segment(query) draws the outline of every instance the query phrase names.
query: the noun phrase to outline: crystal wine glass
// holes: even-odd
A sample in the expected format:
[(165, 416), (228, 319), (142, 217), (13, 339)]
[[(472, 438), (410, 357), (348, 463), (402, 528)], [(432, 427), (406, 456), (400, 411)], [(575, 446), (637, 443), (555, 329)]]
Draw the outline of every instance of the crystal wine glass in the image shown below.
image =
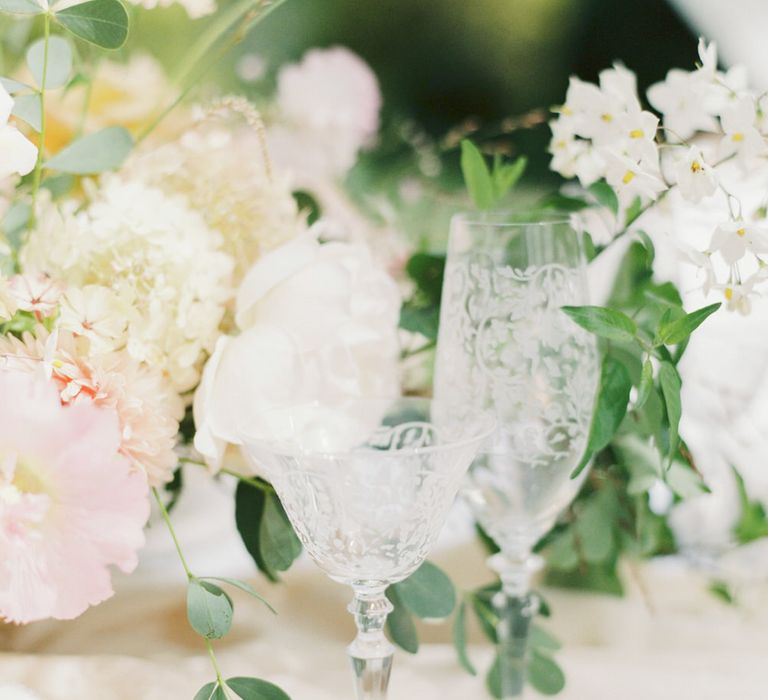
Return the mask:
[(503, 697), (518, 697), (523, 693), (529, 624), (538, 606), (530, 591), (530, 578), (540, 565), (531, 548), (552, 527), (558, 515), (576, 496), (583, 478), (570, 478), (584, 455), (599, 375), (598, 356), (594, 337), (573, 323), (560, 307), (587, 303), (587, 289), (582, 241), (566, 220), (522, 222), (509, 213), (458, 215), (452, 221), (443, 291), (435, 381), (435, 397), (457, 416), (493, 410), (498, 421), (491, 448), (477, 456), (462, 492), (478, 521), (502, 549), (488, 564), (501, 576), (502, 592), (495, 599), (500, 621), (498, 631)]
[(331, 579), (353, 587), (354, 598), (348, 609), (354, 615), (359, 634), (347, 650), (353, 662), (358, 700), (385, 700), (394, 649), (384, 634), (385, 620), (393, 607), (385, 595), (386, 586), (409, 577), (423, 562), (440, 531), (466, 471), (484, 440), (493, 433), (493, 417), (475, 415), (471, 421), (458, 421), (439, 404), (423, 399), (356, 400), (330, 405), (315, 403), (274, 411), (269, 416), (270, 440), (244, 439), (244, 446), (249, 458), (272, 483), (299, 538), (314, 561)]

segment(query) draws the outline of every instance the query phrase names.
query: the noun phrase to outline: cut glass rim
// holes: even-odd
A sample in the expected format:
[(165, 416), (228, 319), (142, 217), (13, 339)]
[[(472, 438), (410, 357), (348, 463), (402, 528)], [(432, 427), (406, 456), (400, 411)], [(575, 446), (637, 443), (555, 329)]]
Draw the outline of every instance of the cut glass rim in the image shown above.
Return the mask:
[[(290, 439), (274, 439), (254, 437), (243, 437), (241, 444), (246, 450), (253, 448), (267, 451), (277, 456), (294, 457), (307, 457), (342, 460), (350, 457), (375, 454), (377, 459), (400, 459), (404, 457), (437, 454), (478, 444), (492, 437), (497, 427), (497, 421), (494, 415), (488, 411), (479, 414), (468, 423), (477, 423), (477, 428), (470, 436), (462, 436), (456, 439), (446, 438), (446, 442), (420, 447), (405, 447), (401, 449), (379, 449), (363, 444), (358, 444), (346, 450), (307, 449)], [(351, 399), (346, 404), (350, 407), (368, 405), (383, 404), (408, 406), (445, 405), (442, 401), (428, 398), (407, 397)], [(281, 411), (287, 413), (307, 408), (322, 408), (324, 404), (317, 401), (278, 406), (270, 412)], [(441, 432), (440, 426), (435, 424), (434, 419), (415, 419), (411, 421), (404, 421), (398, 425), (424, 423), (432, 425)], [(391, 426), (381, 425), (377, 427), (384, 429), (388, 427), (397, 428), (398, 424)], [(328, 405), (328, 408), (338, 408), (344, 404)], [(370, 438), (375, 432), (368, 431), (365, 437)], [(461, 426), (467, 427), (468, 421), (462, 421)]]

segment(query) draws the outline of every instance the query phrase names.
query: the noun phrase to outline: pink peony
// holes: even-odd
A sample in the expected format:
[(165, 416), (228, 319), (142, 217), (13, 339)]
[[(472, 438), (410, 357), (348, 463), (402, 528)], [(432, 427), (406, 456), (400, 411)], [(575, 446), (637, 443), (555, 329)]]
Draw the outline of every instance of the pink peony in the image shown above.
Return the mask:
[(55, 384), (38, 373), (5, 369), (0, 371), (0, 466), (0, 617), (10, 622), (23, 623), (46, 618), (71, 619), (113, 595), (109, 566), (114, 564), (127, 574), (137, 566), (137, 549), (144, 544), (143, 528), (149, 516), (147, 477), (118, 454), (120, 435), (116, 411), (84, 403), (68, 407), (62, 406)]
[(27, 334), (20, 340), (11, 336), (0, 337), (0, 367), (38, 371), (42, 364), (59, 389), (61, 403), (65, 405), (78, 404), (84, 402), (115, 409), (120, 429), (120, 452), (146, 473), (151, 486), (158, 486), (169, 481), (178, 463), (175, 448), (179, 426), (178, 421), (183, 413), (183, 403), (159, 373), (139, 364), (123, 351), (93, 356), (88, 356), (80, 350), (88, 345), (69, 333), (59, 332), (57, 336), (48, 336), (44, 328), (37, 328), (37, 337)]

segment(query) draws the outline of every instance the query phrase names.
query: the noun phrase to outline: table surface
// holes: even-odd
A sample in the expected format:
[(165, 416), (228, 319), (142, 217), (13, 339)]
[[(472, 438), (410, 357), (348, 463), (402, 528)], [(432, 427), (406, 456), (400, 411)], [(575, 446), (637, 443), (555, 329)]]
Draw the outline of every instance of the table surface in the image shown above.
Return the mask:
[[(556, 589), (544, 591), (554, 615), (544, 624), (564, 645), (557, 657), (568, 677), (561, 700), (723, 700), (767, 700), (768, 688), (764, 671), (768, 649), (768, 583), (749, 583), (740, 592), (741, 606), (727, 606), (708, 593), (709, 578), (676, 559), (656, 561), (623, 571), (627, 592), (624, 599)], [(0, 626), (0, 684), (22, 683), (47, 700), (189, 700), (213, 677), (202, 641), (186, 622), (184, 576), (166, 533), (161, 526), (149, 528), (150, 541), (137, 574), (116, 579), (116, 596), (72, 622), (41, 622), (24, 627)], [(354, 635), (354, 622), (345, 609), (352, 593), (323, 576), (308, 560), (298, 562), (278, 586), (259, 579), (252, 582), (277, 608), (278, 617), (245, 593), (234, 590), (235, 618), (231, 633), (215, 645), (225, 676), (258, 676), (279, 684), (296, 700), (335, 700), (352, 697), (351, 673), (344, 649)], [(254, 570), (233, 528), (232, 486), (192, 473), (173, 516), (192, 569), (199, 574), (240, 575)], [(456, 664), (449, 625), (418, 624), (422, 647), (415, 657), (398, 650), (392, 677), (390, 700), (484, 700), (483, 679), (469, 676)], [(448, 571), (458, 586), (467, 590), (492, 580), (481, 550), (472, 540), (468, 517), (458, 509), (447, 525), (432, 559)], [(489, 667), (492, 651), (471, 620), (469, 625), (470, 655), (480, 670)], [(755, 557), (747, 557), (746, 573), (754, 569)]]

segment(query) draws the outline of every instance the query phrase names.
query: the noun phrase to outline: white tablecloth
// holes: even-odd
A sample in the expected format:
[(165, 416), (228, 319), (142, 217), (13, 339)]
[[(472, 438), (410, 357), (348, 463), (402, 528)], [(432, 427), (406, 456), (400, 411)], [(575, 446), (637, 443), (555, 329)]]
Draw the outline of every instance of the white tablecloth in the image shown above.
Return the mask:
[[(765, 668), (768, 647), (768, 596), (765, 587), (754, 586), (744, 592), (744, 607), (726, 606), (707, 593), (707, 577), (694, 574), (680, 560), (656, 561), (628, 578), (628, 596), (624, 599), (556, 590), (546, 591), (555, 616), (547, 625), (565, 644), (558, 656), (569, 678), (562, 700), (723, 700), (766, 700), (768, 693)], [(0, 682), (18, 682), (37, 692), (45, 700), (189, 700), (212, 676), (203, 645), (185, 623), (183, 576), (177, 582), (152, 582), (143, 577), (121, 580), (116, 597), (72, 623), (38, 623), (22, 628), (0, 627)], [(350, 594), (308, 566), (298, 566), (279, 586), (256, 582), (281, 613), (276, 618), (255, 600), (235, 591), (235, 623), (231, 634), (216, 645), (225, 676), (256, 675), (280, 684), (295, 700), (335, 700), (352, 697), (350, 672), (343, 648), (353, 637), (353, 622), (344, 610)], [(414, 657), (398, 651), (392, 681), (392, 700), (479, 700), (485, 697), (481, 679), (468, 676), (456, 665), (448, 626), (421, 626), (422, 650)], [(480, 550), (468, 544), (435, 557), (463, 586), (474, 586), (489, 579)], [(490, 663), (490, 650), (476, 630), (471, 630), (471, 655), (480, 668)]]

